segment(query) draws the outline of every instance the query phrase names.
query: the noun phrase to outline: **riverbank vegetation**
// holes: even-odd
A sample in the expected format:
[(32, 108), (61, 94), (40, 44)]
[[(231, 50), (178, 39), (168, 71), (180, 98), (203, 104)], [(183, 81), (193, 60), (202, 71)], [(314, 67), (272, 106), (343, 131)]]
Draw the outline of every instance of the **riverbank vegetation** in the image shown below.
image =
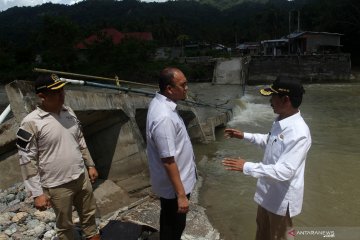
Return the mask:
[[(233, 49), (239, 43), (279, 38), (289, 33), (289, 13), (300, 13), (300, 29), (310, 31), (333, 32), (344, 34), (341, 39), (342, 51), (351, 53), (353, 66), (360, 62), (360, 46), (357, 41), (360, 37), (360, 2), (356, 0), (295, 0), (290, 2), (286, 0), (255, 0), (251, 1), (235, 0), (216, 1), (208, 0), (193, 1), (189, 0), (170, 1), (162, 3), (148, 3), (135, 0), (86, 0), (70, 6), (48, 3), (33, 7), (16, 7), (0, 12), (0, 82), (4, 83), (17, 79), (31, 79), (38, 74), (32, 72), (33, 67), (113, 77), (117, 76), (121, 79), (144, 82), (154, 81), (160, 69), (167, 65), (175, 65), (181, 67), (190, 79), (199, 81), (211, 79), (213, 63), (187, 62), (183, 60), (185, 56), (195, 56), (208, 55), (214, 57), (229, 57), (229, 52), (211, 49), (216, 43)], [(146, 41), (127, 39), (116, 45), (105, 39), (84, 49), (74, 47), (89, 36), (107, 28), (114, 28), (121, 32), (151, 32), (154, 40)], [(181, 54), (158, 61), (153, 60), (159, 47), (165, 47), (181, 49)], [(200, 47), (190, 50), (184, 47), (193, 43), (204, 44), (208, 49)], [(291, 30), (295, 32), (297, 23), (290, 22)]]

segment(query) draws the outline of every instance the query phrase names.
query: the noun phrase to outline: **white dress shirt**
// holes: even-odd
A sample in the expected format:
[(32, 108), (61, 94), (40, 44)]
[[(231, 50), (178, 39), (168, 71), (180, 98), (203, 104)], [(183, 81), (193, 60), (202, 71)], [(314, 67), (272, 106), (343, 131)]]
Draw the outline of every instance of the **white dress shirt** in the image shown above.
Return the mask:
[(244, 138), (266, 149), (261, 163), (246, 162), (243, 170), (244, 174), (258, 178), (256, 191), (254, 199), (262, 207), (275, 214), (285, 216), (289, 206), (290, 217), (296, 216), (301, 212), (303, 200), (304, 186), (304, 174), (306, 157), (311, 144), (311, 137), (309, 128), (301, 116), (299, 111), (298, 113), (279, 121), (274, 122), (269, 134), (258, 134), (244, 133)]
[(174, 157), (176, 163), (179, 171), (181, 180), (186, 194), (191, 193), (196, 181), (196, 174), (194, 158), (194, 154), (191, 142), (187, 132), (186, 126), (176, 110), (176, 103), (167, 98), (159, 93), (156, 94), (149, 106), (146, 125), (147, 149), (150, 173), (150, 177), (153, 191), (160, 197), (168, 199), (172, 199), (176, 197), (175, 191), (162, 162), (161, 158)]

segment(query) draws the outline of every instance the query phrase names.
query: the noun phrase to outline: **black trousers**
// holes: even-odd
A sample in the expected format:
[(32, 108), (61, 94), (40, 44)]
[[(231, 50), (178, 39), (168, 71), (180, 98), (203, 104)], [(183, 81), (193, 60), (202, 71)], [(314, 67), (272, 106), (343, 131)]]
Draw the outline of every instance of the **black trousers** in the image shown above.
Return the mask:
[[(171, 199), (160, 198), (161, 207), (160, 214), (160, 240), (180, 240), (186, 225), (186, 214), (176, 212), (178, 211), (178, 209), (177, 198)], [(188, 194), (186, 198), (190, 199), (190, 194)]]

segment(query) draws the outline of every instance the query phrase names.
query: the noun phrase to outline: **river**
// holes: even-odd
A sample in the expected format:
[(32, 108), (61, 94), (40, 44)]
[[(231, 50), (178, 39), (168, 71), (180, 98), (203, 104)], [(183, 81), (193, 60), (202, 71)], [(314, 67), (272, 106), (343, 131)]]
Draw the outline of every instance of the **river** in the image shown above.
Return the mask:
[[(313, 231), (325, 229), (335, 232), (336, 239), (343, 240), (360, 240), (360, 234), (360, 162), (360, 96), (360, 84), (336, 84), (329, 85), (323, 84), (305, 85), (306, 91), (301, 109), (301, 113), (311, 129), (313, 143), (308, 156), (305, 175), (305, 192), (303, 209), (302, 213), (294, 218), (295, 228)], [(255, 217), (257, 207), (253, 200), (256, 184), (256, 180), (241, 173), (226, 171), (221, 164), (221, 160), (227, 156), (240, 156), (250, 161), (259, 161), (264, 154), (261, 150), (247, 142), (236, 139), (223, 139), (223, 127), (216, 130), (216, 141), (208, 144), (196, 144), (194, 148), (198, 162), (198, 167), (204, 179), (203, 185), (201, 189), (199, 203), (206, 208), (206, 212), (212, 224), (220, 233), (223, 240), (249, 240), (254, 239), (256, 226)], [(268, 97), (262, 97), (258, 92), (260, 86), (249, 86), (241, 99), (234, 100), (235, 106), (233, 110), (234, 116), (227, 126), (250, 132), (268, 132), (275, 117), (270, 106)], [(303, 240), (321, 239), (308, 237)], [(221, 90), (226, 87), (217, 86)], [(208, 101), (213, 100), (211, 94)]]
[[(300, 108), (303, 117), (310, 127), (313, 143), (307, 158), (305, 177), (305, 186), (304, 201), (302, 213), (294, 218), (295, 229), (303, 229), (308, 230), (310, 235), (303, 239), (319, 239), (327, 236), (315, 235), (322, 229), (331, 230), (333, 234), (327, 235), (333, 239), (360, 239), (360, 167), (360, 84), (316, 84), (305, 86), (306, 91), (303, 102)], [(249, 161), (258, 161), (262, 159), (263, 151), (247, 142), (236, 139), (223, 139), (223, 128), (216, 131), (217, 141), (207, 144), (196, 144), (195, 149), (198, 162), (198, 167), (205, 180), (200, 195), (200, 204), (206, 208), (209, 219), (215, 228), (219, 230), (222, 239), (231, 240), (247, 240), (254, 239), (256, 227), (255, 218), (257, 207), (253, 200), (256, 184), (256, 179), (246, 176), (241, 173), (226, 171), (221, 164), (221, 160), (227, 156), (240, 156)], [(260, 86), (251, 86), (246, 89), (245, 95), (236, 101), (233, 118), (227, 125), (244, 131), (264, 133), (268, 132), (275, 116), (269, 103), (269, 98), (261, 96), (258, 92)]]

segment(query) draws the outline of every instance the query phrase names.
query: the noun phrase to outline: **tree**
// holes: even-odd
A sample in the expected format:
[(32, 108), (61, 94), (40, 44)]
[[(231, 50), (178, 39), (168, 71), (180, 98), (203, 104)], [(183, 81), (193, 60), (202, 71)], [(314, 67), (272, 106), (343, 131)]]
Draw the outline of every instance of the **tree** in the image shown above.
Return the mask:
[(73, 66), (77, 59), (75, 44), (78, 39), (78, 26), (71, 21), (67, 17), (51, 16), (46, 15), (43, 19), (43, 24), (38, 34), (37, 41), (37, 48), (42, 57), (44, 65), (53, 68), (65, 70), (69, 70)]
[(184, 56), (184, 43), (190, 39), (188, 35), (184, 34), (182, 34), (178, 36), (176, 40), (180, 45), (181, 47), (181, 56)]

